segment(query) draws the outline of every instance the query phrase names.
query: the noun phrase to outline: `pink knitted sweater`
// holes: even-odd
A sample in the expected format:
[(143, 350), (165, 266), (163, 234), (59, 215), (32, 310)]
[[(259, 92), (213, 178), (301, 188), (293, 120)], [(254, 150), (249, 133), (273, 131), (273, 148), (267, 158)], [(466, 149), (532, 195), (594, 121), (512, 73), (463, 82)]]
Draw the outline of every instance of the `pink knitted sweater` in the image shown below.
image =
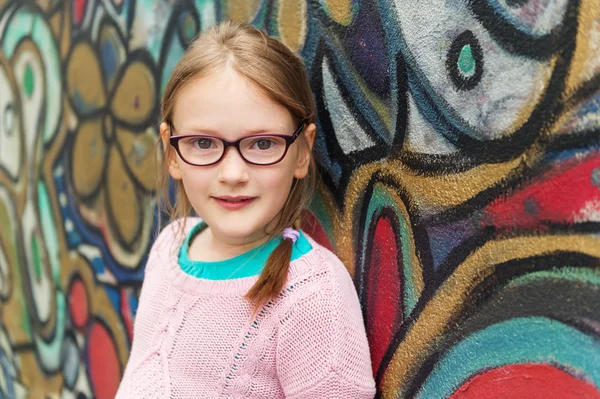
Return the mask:
[[(134, 338), (130, 356), (116, 399), (135, 398), (262, 398), (373, 398), (375, 391), (368, 345), (358, 298), (347, 270), (336, 256), (310, 238), (313, 249), (290, 264), (287, 284), (279, 297), (266, 304), (255, 317), (251, 317), (251, 306), (243, 297), (256, 280), (257, 276), (227, 280), (210, 280), (197, 278), (183, 272), (177, 262), (179, 245), (175, 242), (174, 223), (162, 230), (151, 250), (134, 326)], [(199, 219), (191, 218), (186, 225), (186, 234)]]

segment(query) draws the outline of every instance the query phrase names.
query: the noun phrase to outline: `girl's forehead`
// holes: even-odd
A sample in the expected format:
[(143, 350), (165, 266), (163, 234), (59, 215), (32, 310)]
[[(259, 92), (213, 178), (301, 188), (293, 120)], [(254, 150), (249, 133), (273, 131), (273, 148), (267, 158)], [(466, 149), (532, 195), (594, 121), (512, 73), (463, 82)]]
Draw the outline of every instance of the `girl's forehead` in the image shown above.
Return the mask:
[(236, 72), (224, 71), (215, 75), (211, 75), (191, 81), (183, 87), (176, 101), (173, 116), (173, 123), (177, 130), (194, 131), (202, 132), (206, 130), (212, 132), (229, 131), (242, 133), (265, 131), (278, 131), (285, 132), (293, 126), (293, 118), (287, 108), (269, 98), (261, 88)]

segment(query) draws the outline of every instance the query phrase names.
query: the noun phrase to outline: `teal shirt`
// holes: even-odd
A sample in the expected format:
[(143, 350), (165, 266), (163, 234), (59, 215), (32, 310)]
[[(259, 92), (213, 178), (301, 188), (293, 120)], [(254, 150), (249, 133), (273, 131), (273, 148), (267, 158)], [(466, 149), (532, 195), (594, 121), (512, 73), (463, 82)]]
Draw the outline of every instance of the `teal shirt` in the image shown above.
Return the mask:
[[(179, 257), (179, 263), (182, 270), (186, 273), (195, 277), (213, 280), (224, 280), (248, 277), (257, 275), (261, 273), (269, 256), (282, 240), (281, 236), (276, 237), (261, 245), (245, 253), (230, 259), (214, 262), (207, 262), (192, 260), (188, 257), (189, 246), (194, 237), (207, 227), (209, 227), (202, 221), (191, 229), (180, 250)], [(300, 231), (300, 236), (292, 248), (291, 261), (295, 260), (307, 253), (313, 248), (302, 231)]]

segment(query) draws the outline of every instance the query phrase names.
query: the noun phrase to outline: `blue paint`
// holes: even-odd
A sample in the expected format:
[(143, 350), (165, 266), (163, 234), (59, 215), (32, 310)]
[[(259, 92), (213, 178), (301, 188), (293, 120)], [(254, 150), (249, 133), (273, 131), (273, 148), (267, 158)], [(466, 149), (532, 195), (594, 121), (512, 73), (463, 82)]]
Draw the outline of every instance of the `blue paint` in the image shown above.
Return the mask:
[[(64, 173), (59, 175), (57, 173), (58, 167), (55, 167), (52, 173), (57, 192), (59, 198), (63, 195), (67, 196), (67, 201), (65, 205), (60, 204), (60, 209), (62, 220), (72, 220), (72, 215), (70, 211), (70, 205), (73, 206), (68, 199), (69, 198), (68, 193), (66, 190), (65, 175)], [(81, 237), (75, 228), (66, 234), (68, 248), (72, 249), (82, 244), (82, 240)], [(64, 155), (58, 159), (57, 165), (61, 165), (64, 164)]]
[(117, 55), (116, 50), (111, 40), (105, 39), (101, 45), (101, 60), (103, 72), (107, 82), (113, 80), (117, 71)]
[(75, 90), (72, 97), (74, 107), (84, 116), (94, 110), (97, 107), (91, 106), (84, 101), (83, 98), (77, 90)]
[(79, 349), (76, 343), (70, 335), (65, 338), (63, 345), (63, 362), (62, 371), (64, 376), (65, 382), (68, 387), (72, 389), (76, 383), (78, 375), (80, 363), (79, 358)]
[[(7, 391), (7, 398), (10, 399), (15, 397), (15, 393), (13, 380), (17, 377), (15, 374), (14, 368), (7, 357), (3, 349), (0, 353), (0, 363), (2, 370), (3, 375), (4, 373), (4, 381), (6, 385)], [(4, 393), (0, 389), (0, 399), (5, 399)]]
[(105, 267), (103, 259), (99, 257), (96, 257), (91, 260), (92, 266), (93, 269), (96, 275), (100, 275), (104, 273), (105, 271)]
[[(464, 126), (467, 131), (462, 130), (452, 123), (443, 112), (435, 101), (444, 101), (439, 98), (435, 99), (429, 95), (434, 91), (428, 91), (417, 78), (414, 72), (410, 68), (407, 72), (408, 76), (408, 83), (409, 89), (415, 104), (423, 119), (431, 125), (434, 131), (439, 134), (452, 144), (456, 144), (460, 136), (465, 133), (471, 136), (476, 136), (475, 132)], [(447, 110), (450, 107), (446, 104)]]
[(139, 303), (138, 298), (132, 293), (128, 293), (127, 295), (132, 317), (135, 318), (137, 311)]
[[(142, 281), (144, 273), (143, 267), (138, 267), (146, 263), (146, 257), (141, 258), (137, 266), (132, 269), (124, 268), (113, 258), (107, 245), (100, 231), (86, 222), (78, 212), (76, 201), (68, 201), (66, 209), (65, 216), (70, 218), (74, 225), (73, 230), (77, 236), (73, 236), (73, 240), (72, 244), (77, 246), (85, 243), (94, 246), (100, 250), (101, 254), (101, 265), (91, 265), (101, 273), (106, 269), (110, 270), (120, 284), (127, 283), (133, 281), (138, 282)], [(69, 164), (63, 158), (56, 164), (62, 164), (64, 169), (62, 176), (63, 179), (70, 175)], [(57, 187), (59, 191), (64, 191), (66, 183), (57, 179)], [(69, 155), (72, 150), (72, 143), (66, 146), (64, 153)]]
[[(348, 97), (346, 103), (351, 111), (362, 118), (369, 126), (374, 135), (369, 135), (375, 142), (379, 146), (392, 144), (392, 137), (391, 133), (386, 125), (382, 120), (370, 101), (366, 98), (363, 90), (360, 86), (353, 68), (349, 63), (345, 54), (339, 49), (339, 45), (331, 35), (327, 35), (322, 38), (327, 44), (327, 54), (330, 61), (331, 71), (339, 87), (344, 89), (343, 93)], [(387, 156), (387, 147), (382, 153), (382, 157)]]
[(595, 96), (588, 99), (580, 105), (577, 114), (578, 119), (587, 115), (594, 115), (600, 114), (600, 93), (596, 93)]
[(596, 386), (600, 386), (600, 368), (597, 363), (600, 358), (600, 342), (576, 329), (555, 320), (541, 317), (529, 317), (527, 318), (517, 318), (493, 325), (475, 333), (460, 342), (443, 355), (417, 394), (416, 398), (446, 398), (473, 376), (483, 371), (507, 365), (533, 363), (555, 365), (564, 370), (571, 370), (573, 375), (583, 375)]
[(385, 34), (378, 13), (374, 8), (373, 4), (369, 2), (364, 2), (360, 10), (343, 36), (343, 46), (347, 49), (347, 53), (350, 61), (360, 75), (367, 83), (370, 88), (379, 96), (383, 98), (389, 98), (390, 93), (389, 66), (385, 45)]
[(434, 269), (437, 270), (441, 263), (445, 261), (450, 252), (461, 244), (467, 239), (476, 234), (477, 230), (472, 218), (460, 221), (447, 225), (429, 226), (427, 229), (433, 262)]
[[(595, 152), (598, 153), (600, 150), (600, 146), (591, 142), (589, 148), (578, 148), (552, 152), (546, 153), (541, 161), (540, 159), (539, 165), (547, 164), (552, 163), (557, 163), (575, 160), (590, 156)], [(600, 154), (596, 154), (596, 156), (600, 156)]]
[(120, 291), (116, 288), (115, 287), (104, 284), (103, 286), (106, 293), (110, 301), (113, 308), (117, 314), (121, 314), (121, 308), (120, 310), (121, 304)]

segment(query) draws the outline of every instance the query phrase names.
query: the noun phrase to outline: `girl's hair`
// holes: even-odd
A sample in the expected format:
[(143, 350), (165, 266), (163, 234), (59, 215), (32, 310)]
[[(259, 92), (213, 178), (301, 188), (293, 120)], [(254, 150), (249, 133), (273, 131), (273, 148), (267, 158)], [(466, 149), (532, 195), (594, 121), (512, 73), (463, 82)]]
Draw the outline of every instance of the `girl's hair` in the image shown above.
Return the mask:
[[(205, 32), (192, 42), (184, 55), (175, 68), (166, 86), (162, 101), (161, 113), (163, 122), (171, 123), (175, 104), (179, 95), (187, 83), (219, 73), (226, 67), (230, 67), (261, 89), (270, 99), (286, 107), (299, 126), (301, 122), (313, 123), (315, 115), (315, 103), (302, 59), (283, 43), (268, 36), (250, 25), (231, 21), (224, 21)], [(261, 275), (246, 296), (254, 305), (255, 312), (265, 303), (279, 294), (286, 282), (292, 249), (292, 242), (285, 238), (269, 257)], [(303, 208), (308, 204), (317, 178), (314, 158), (311, 152), (308, 175), (302, 179), (294, 179), (287, 199), (280, 213), (279, 223), (266, 233), (273, 237), (281, 233), (285, 227), (300, 228), (300, 218)], [(192, 214), (192, 207), (187, 197), (181, 180), (176, 182), (176, 196), (174, 204), (169, 195), (169, 182), (168, 161), (177, 154), (170, 145), (166, 145), (161, 166), (159, 170), (159, 180), (157, 189), (159, 209), (169, 215), (171, 220), (183, 219)], [(304, 151), (310, 151), (305, 137), (302, 133), (297, 141)], [(183, 222), (179, 230), (183, 233)]]

